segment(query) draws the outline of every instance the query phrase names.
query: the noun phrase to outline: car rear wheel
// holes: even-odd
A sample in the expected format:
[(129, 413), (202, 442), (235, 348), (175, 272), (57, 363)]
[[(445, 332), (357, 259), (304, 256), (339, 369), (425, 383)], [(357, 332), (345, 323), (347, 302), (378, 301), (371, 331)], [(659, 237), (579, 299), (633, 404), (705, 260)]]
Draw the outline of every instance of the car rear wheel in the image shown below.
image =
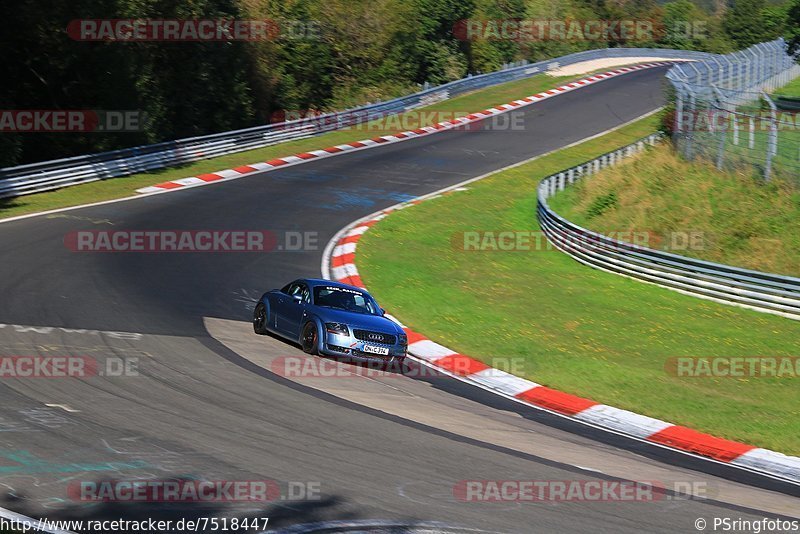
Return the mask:
[(302, 348), (305, 353), (315, 355), (318, 353), (318, 334), (316, 325), (312, 322), (308, 322), (304, 327), (302, 335)]
[(254, 311), (253, 320), (253, 328), (255, 333), (261, 335), (265, 335), (269, 333), (266, 327), (267, 323), (267, 312), (266, 308), (264, 304), (260, 302), (256, 307)]

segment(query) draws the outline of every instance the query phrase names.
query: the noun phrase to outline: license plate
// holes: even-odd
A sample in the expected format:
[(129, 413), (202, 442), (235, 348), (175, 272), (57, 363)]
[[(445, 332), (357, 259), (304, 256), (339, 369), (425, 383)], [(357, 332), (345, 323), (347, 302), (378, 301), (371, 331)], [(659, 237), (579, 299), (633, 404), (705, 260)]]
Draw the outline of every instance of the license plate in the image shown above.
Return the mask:
[(380, 347), (367, 345), (363, 345), (362, 352), (383, 355), (389, 355), (389, 349), (385, 347)]

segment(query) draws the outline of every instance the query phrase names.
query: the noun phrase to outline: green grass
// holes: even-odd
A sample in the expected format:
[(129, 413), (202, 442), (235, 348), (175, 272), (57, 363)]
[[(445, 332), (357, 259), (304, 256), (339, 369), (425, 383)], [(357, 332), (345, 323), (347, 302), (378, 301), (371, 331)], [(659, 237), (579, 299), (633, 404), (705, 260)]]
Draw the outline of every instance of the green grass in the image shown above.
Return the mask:
[(788, 84), (778, 89), (774, 92), (777, 95), (800, 97), (800, 77), (793, 80)]
[(501, 231), (539, 230), (535, 217), (535, 187), (541, 178), (625, 144), (656, 129), (657, 118), (651, 117), (605, 136), (510, 169), (470, 185), (468, 190), (437, 198), (396, 213), (372, 227), (359, 244), (359, 271), (367, 286), (385, 307), (414, 329), (455, 350), (491, 363), (494, 358), (514, 358), (524, 362), (518, 372), (540, 383), (602, 402), (726, 437), (793, 454), (800, 454), (800, 379), (677, 378), (664, 370), (668, 358), (679, 356), (800, 356), (800, 323), (778, 317), (716, 304), (585, 267), (557, 251), (474, 252), (453, 245), (459, 232), (470, 230)]
[[(337, 131), (306, 139), (286, 142), (254, 150), (201, 161), (182, 166), (165, 169), (155, 172), (138, 174), (85, 184), (50, 192), (8, 199), (0, 199), (0, 218), (4, 218), (47, 210), (124, 197), (135, 194), (136, 189), (153, 185), (158, 183), (216, 171), (326, 147), (397, 132), (397, 129), (383, 129), (372, 123), (357, 128)], [(438, 112), (445, 115), (446, 119), (465, 115), (543, 91), (583, 77), (553, 77), (541, 74), (529, 78), (492, 87), (466, 94), (421, 108), (398, 118), (415, 128), (443, 120), (442, 115), (426, 117), (416, 115), (421, 112)], [(390, 127), (396, 121), (386, 123)]]
[[(800, 190), (788, 182), (776, 179), (768, 183), (747, 173), (728, 173), (716, 171), (712, 163), (699, 160), (690, 164), (677, 156), (668, 144), (664, 144), (646, 154), (604, 171), (555, 196), (549, 203), (553, 209), (577, 224), (602, 233), (629, 232), (651, 232), (651, 247), (708, 260), (769, 272), (800, 276)], [(616, 203), (598, 214), (596, 207), (612, 193), (616, 195)], [(693, 246), (688, 246), (686, 237), (691, 234), (700, 237)]]

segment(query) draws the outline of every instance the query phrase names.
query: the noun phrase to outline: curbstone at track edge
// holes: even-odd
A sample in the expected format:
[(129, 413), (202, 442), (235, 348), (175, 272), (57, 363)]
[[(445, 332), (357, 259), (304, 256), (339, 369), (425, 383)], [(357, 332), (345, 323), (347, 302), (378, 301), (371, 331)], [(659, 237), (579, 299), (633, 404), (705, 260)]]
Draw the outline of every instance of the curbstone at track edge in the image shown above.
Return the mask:
[[(689, 428), (617, 408), (553, 389), (489, 366), (469, 356), (461, 354), (435, 342), (402, 324), (396, 317), (386, 314), (405, 330), (408, 336), (409, 354), (419, 361), (460, 380), (522, 403), (593, 427), (711, 461), (735, 467), (794, 484), (800, 484), (800, 458), (702, 433)], [(463, 189), (464, 182), (409, 201), (395, 205), (353, 222), (338, 232), (328, 244), (323, 257), (322, 271), (323, 277), (367, 289), (357, 270), (356, 259), (357, 245), (362, 236), (374, 225), (395, 211), (415, 206), (421, 202)], [(504, 169), (468, 181), (476, 181)]]

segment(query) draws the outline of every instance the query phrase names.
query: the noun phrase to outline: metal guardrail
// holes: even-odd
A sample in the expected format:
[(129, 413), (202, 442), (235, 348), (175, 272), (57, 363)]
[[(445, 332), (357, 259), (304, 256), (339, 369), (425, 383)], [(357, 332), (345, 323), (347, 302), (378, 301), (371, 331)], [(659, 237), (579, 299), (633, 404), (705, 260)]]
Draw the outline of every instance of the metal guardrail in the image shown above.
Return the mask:
[(794, 97), (779, 95), (773, 95), (773, 99), (778, 109), (789, 111), (800, 111), (800, 97)]
[(719, 264), (652, 249), (614, 239), (578, 226), (555, 213), (548, 205), (547, 199), (583, 178), (643, 150), (658, 141), (657, 133), (570, 169), (549, 176), (541, 181), (538, 187), (537, 216), (542, 230), (553, 245), (576, 260), (592, 267), (634, 278), (695, 296), (800, 320), (800, 278), (772, 274)]
[(410, 95), (341, 112), (322, 115), (311, 120), (297, 120), (138, 147), (0, 169), (0, 198), (36, 193), (93, 181), (139, 173), (263, 147), (287, 140), (299, 139), (396, 114), (471, 91), (519, 79), (567, 65), (600, 58), (620, 58), (641, 56), (700, 60), (710, 58), (711, 54), (684, 50), (633, 48), (614, 48), (583, 51), (557, 58), (530, 64), (523, 64), (492, 73), (468, 77)]

